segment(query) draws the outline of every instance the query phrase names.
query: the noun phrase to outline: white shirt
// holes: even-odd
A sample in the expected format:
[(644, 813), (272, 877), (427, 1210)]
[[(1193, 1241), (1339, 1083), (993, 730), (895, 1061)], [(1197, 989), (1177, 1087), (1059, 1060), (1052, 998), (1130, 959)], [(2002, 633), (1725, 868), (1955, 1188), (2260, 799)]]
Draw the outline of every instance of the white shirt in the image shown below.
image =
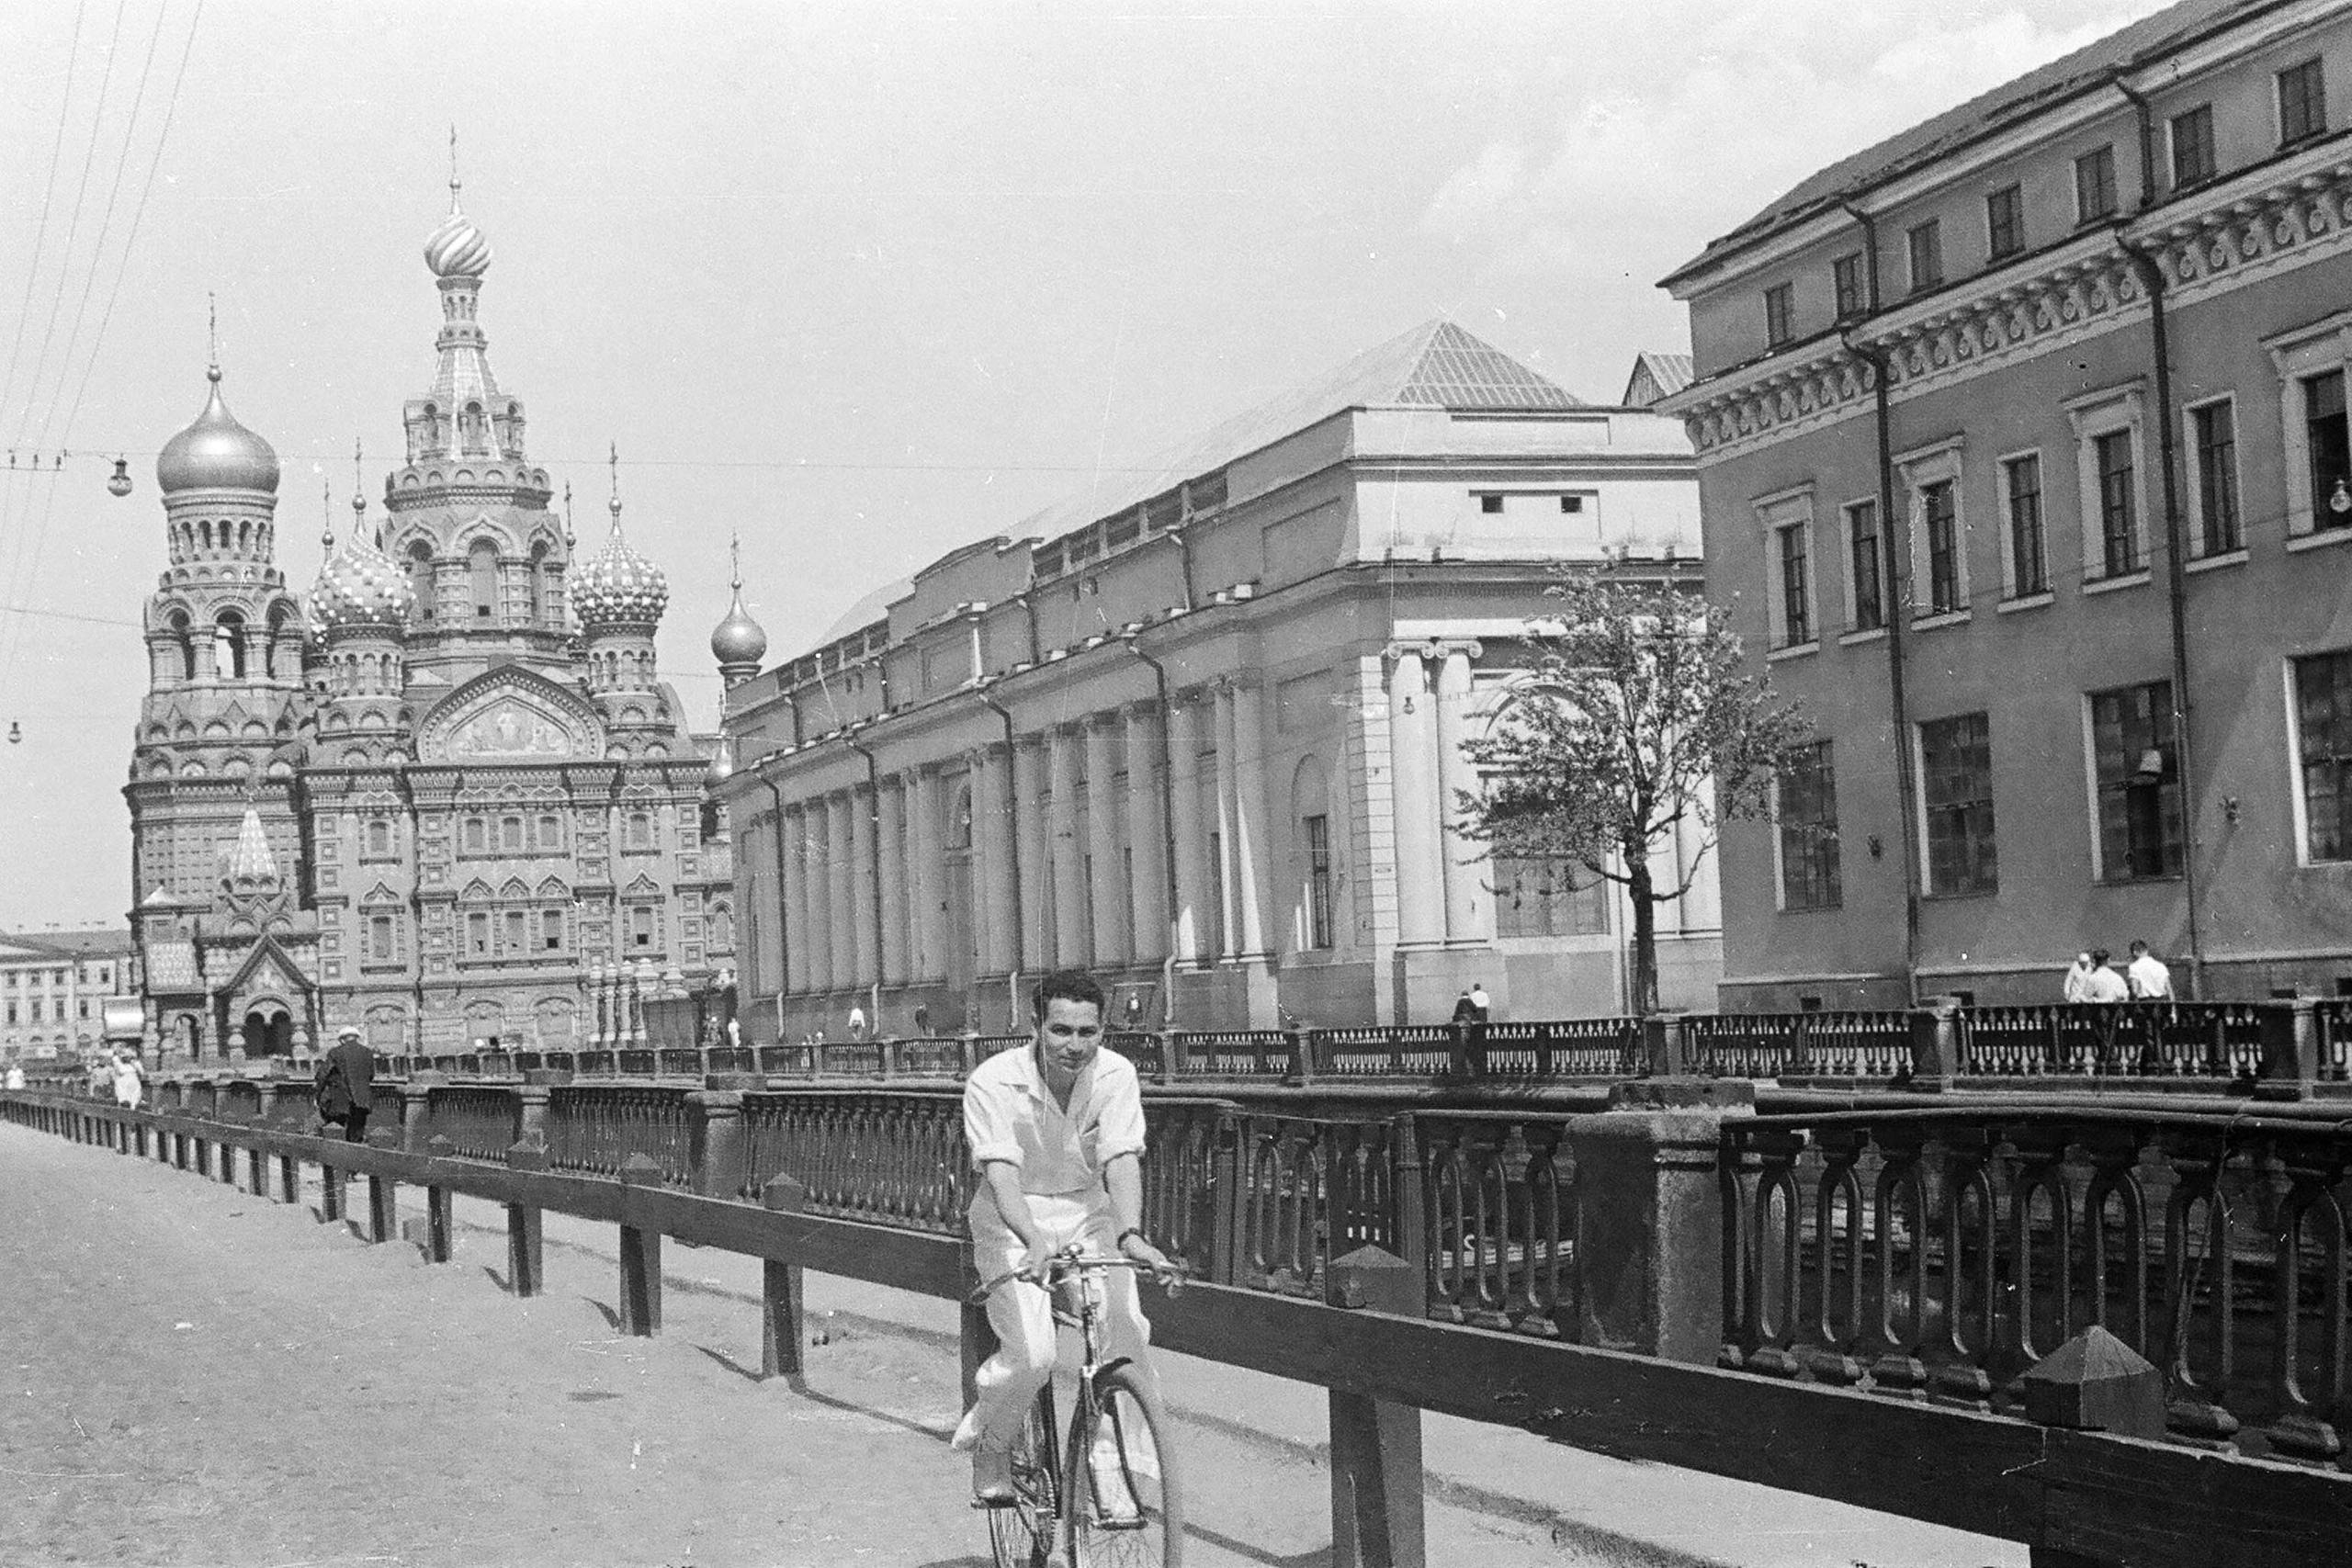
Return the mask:
[(2130, 993), (2123, 976), (2106, 964), (2093, 968), (2085, 983), (2083, 1000), (2091, 1003), (2111, 1003), (2128, 1000)]
[(2150, 953), (2144, 953), (2131, 962), (2126, 972), (2131, 993), (2133, 997), (2150, 999), (2170, 998), (2173, 995), (2167, 966)]
[(1101, 1189), (1102, 1169), (1113, 1157), (1145, 1150), (1145, 1125), (1138, 1081), (1132, 1063), (1107, 1048), (1100, 1051), (1072, 1087), (1067, 1111), (1057, 1104), (1037, 1068), (1034, 1044), (1001, 1051), (980, 1063), (967, 1078), (963, 1099), (966, 1140), (974, 1169), (994, 1160), (1015, 1166), (1023, 1193), (1044, 1195), (1080, 1193)]
[(2078, 1003), (2089, 1000), (2086, 990), (2093, 967), (2086, 960), (2070, 966), (2065, 976), (2062, 998), (2067, 1003)]

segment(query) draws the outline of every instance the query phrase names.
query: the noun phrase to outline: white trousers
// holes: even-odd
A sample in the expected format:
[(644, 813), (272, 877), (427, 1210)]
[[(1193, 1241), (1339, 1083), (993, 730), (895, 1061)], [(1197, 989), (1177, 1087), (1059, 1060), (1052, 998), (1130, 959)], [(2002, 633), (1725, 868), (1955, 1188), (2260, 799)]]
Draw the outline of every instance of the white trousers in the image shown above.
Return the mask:
[[(977, 1401), (962, 1418), (951, 1446), (958, 1451), (1011, 1450), (1037, 1393), (1051, 1378), (1057, 1360), (1057, 1341), (1049, 1292), (1030, 1281), (1014, 1280), (1001, 1285), (989, 1296), (985, 1309), (1000, 1347), (976, 1371)], [(1053, 1248), (1076, 1241), (1090, 1254), (1115, 1254), (1115, 1227), (1106, 1191), (1027, 1197), (1031, 1216)], [(1123, 1268), (1096, 1276), (1103, 1288), (1106, 1310), (1098, 1319), (1100, 1360), (1125, 1358), (1156, 1389), (1156, 1377), (1148, 1354), (1149, 1326), (1141, 1311), (1135, 1274)], [(967, 1210), (977, 1269), (983, 1283), (1017, 1269), (1026, 1256), (1026, 1247), (1008, 1228), (984, 1188)]]

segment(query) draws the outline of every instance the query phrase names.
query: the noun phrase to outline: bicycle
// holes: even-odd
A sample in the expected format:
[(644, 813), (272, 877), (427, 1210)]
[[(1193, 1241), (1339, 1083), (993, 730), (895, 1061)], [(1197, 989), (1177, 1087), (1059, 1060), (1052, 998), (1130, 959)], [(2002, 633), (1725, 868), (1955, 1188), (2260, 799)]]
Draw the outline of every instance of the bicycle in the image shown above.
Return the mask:
[[(1081, 1348), (1076, 1399), (1061, 1464), (1057, 1470), (1057, 1403), (1051, 1380), (1041, 1389), (1012, 1451), (1013, 1501), (987, 1508), (991, 1548), (998, 1568), (1182, 1568), (1182, 1495), (1168, 1420), (1156, 1393), (1124, 1359), (1099, 1365), (1096, 1326), (1104, 1309), (1101, 1277), (1113, 1269), (1146, 1269), (1126, 1258), (1085, 1255), (1074, 1244), (1055, 1258), (1050, 1283), (1057, 1323), (1078, 1326)], [(980, 1305), (997, 1287), (1018, 1276), (1015, 1270), (986, 1282), (970, 1299)]]

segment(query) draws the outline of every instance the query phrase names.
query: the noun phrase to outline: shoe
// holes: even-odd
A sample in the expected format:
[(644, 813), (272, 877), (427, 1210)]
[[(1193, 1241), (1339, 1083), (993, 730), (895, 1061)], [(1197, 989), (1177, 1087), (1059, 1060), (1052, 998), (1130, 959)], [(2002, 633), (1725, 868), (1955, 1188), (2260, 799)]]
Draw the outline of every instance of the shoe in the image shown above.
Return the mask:
[(992, 1508), (1010, 1506), (1016, 1501), (1011, 1456), (1008, 1452), (982, 1450), (973, 1454), (973, 1491), (975, 1506)]

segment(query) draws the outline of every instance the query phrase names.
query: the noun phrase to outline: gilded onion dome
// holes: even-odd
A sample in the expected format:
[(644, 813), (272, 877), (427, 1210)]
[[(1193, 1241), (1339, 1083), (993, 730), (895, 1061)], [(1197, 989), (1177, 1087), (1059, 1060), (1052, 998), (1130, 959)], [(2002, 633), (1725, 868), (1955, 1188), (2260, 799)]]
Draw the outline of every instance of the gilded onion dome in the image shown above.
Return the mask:
[(424, 257), (436, 277), (480, 277), (485, 274), (492, 258), (492, 247), (481, 230), (465, 214), (455, 209), (435, 229), (424, 246)]
[(658, 621), (666, 605), (668, 591), (664, 573), (626, 543), (616, 509), (612, 531), (603, 550), (571, 574), (570, 600), (583, 627), (592, 631), (600, 626), (630, 625), (650, 626)]
[(763, 630), (743, 607), (739, 583), (729, 613), (715, 627), (710, 638), (710, 648), (719, 664), (747, 663), (755, 665), (763, 660), (767, 648), (767, 639)]
[(227, 408), (220, 391), (220, 373), (216, 364), (207, 371), (210, 387), (207, 405), (194, 423), (166, 441), (156, 460), (158, 489), (166, 495), (189, 491), (220, 489), (275, 493), (281, 475), (277, 457), (266, 440), (239, 423)]

